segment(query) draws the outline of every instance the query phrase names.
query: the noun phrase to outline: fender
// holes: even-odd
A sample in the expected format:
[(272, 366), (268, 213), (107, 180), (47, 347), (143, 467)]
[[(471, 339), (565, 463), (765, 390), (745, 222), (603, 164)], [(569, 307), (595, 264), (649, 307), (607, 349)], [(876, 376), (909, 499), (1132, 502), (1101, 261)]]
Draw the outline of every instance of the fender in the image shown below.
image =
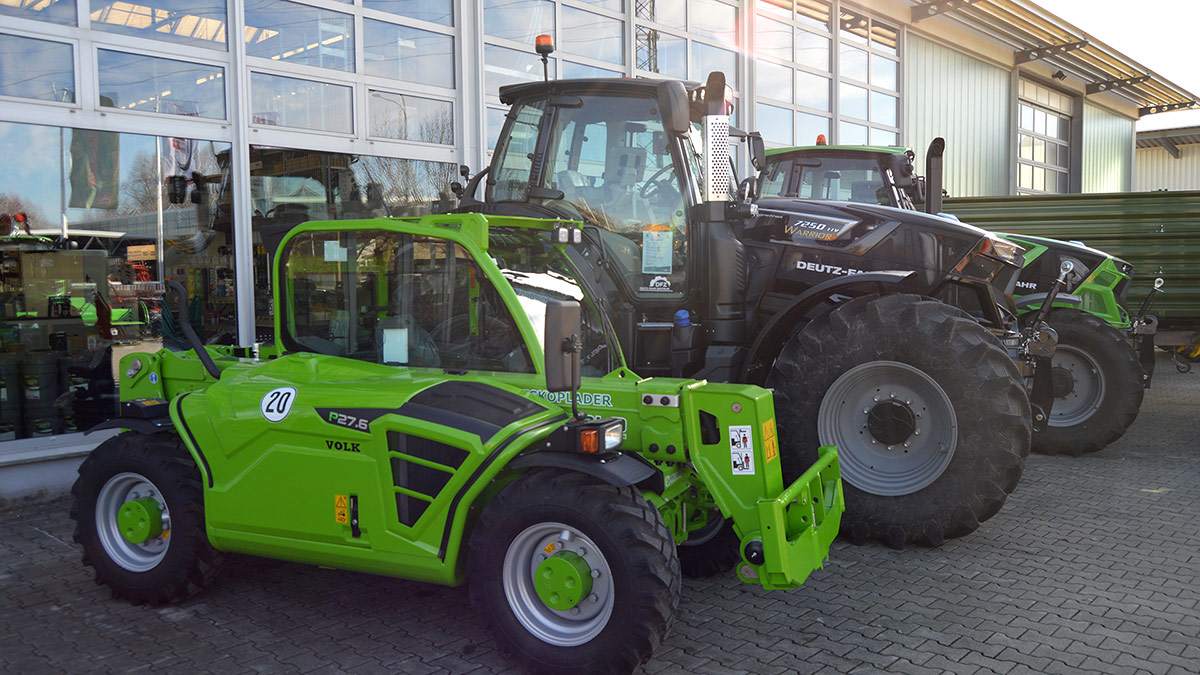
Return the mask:
[(144, 435), (174, 429), (175, 424), (169, 413), (169, 404), (165, 399), (157, 398), (140, 398), (121, 402), (120, 409), (120, 414), (116, 417), (97, 424), (86, 431), (85, 435), (98, 431), (108, 429), (128, 429)]
[(809, 311), (835, 294), (866, 284), (874, 284), (876, 293), (885, 294), (892, 287), (915, 275), (915, 271), (875, 271), (834, 278), (814, 286), (798, 296), (784, 309), (773, 316), (759, 332), (751, 346), (746, 368), (740, 381), (748, 383), (760, 383), (765, 380), (766, 369), (770, 367), (770, 362), (786, 340), (796, 322)]
[(521, 454), (508, 463), (507, 468), (518, 469), (540, 467), (559, 468), (583, 473), (604, 481), (616, 487), (623, 487), (638, 484), (660, 472), (639, 455), (621, 453), (602, 455), (590, 455), (568, 452), (539, 451)]
[[(1036, 309), (1040, 307), (1042, 303), (1048, 295), (1048, 293), (1035, 293), (1033, 294), (1025, 295), (1016, 300), (1016, 307), (1018, 311), (1029, 309)], [(1078, 295), (1063, 293), (1059, 293), (1056, 297), (1053, 306), (1057, 307), (1061, 305), (1066, 305), (1072, 307), (1078, 307), (1082, 305), (1082, 297)]]

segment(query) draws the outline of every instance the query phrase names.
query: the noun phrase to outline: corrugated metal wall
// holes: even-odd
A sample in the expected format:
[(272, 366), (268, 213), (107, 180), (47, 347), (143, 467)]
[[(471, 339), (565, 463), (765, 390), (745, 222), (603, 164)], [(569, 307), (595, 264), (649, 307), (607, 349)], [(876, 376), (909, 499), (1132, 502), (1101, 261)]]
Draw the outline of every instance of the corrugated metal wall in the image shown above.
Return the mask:
[(1028, 234), (1066, 240), (1078, 240), (1130, 262), (1135, 266), (1134, 281), (1129, 294), (1130, 303), (1135, 308), (1148, 292), (1156, 276), (1163, 276), (1167, 285), (1156, 300), (1154, 313), (1162, 319), (1165, 326), (1194, 328), (1200, 325), (1200, 221), (1200, 192), (1129, 192), (1112, 194), (1058, 195), (947, 200), (944, 208), (969, 223), (991, 230)]
[(1135, 191), (1172, 190), (1200, 190), (1200, 145), (1178, 145), (1181, 155), (1179, 159), (1173, 157), (1162, 147), (1138, 148), (1136, 155), (1136, 168)]
[(939, 135), (947, 141), (945, 160), (945, 189), (954, 196), (1008, 195), (1008, 174), (1010, 93), (1011, 81), (1009, 72), (911, 33), (907, 36), (904, 62), (904, 143), (917, 153), (919, 173), (924, 173), (924, 152), (931, 140)]
[(1117, 115), (1099, 107), (1085, 103), (1083, 112), (1082, 179), (1082, 193), (1092, 193), (1129, 191), (1131, 187), (1132, 154), (1134, 127), (1134, 120)]

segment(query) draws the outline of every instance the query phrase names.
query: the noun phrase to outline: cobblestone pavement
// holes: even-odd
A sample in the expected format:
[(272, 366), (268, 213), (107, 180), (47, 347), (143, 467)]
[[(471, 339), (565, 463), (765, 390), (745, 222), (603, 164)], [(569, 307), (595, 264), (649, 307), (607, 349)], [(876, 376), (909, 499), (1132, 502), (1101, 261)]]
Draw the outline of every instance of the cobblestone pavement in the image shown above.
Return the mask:
[[(1114, 446), (1083, 459), (1030, 456), (1023, 481), (1002, 512), (974, 534), (936, 549), (891, 550), (880, 546), (835, 544), (831, 564), (798, 590), (768, 592), (741, 584), (732, 576), (684, 583), (679, 620), (645, 673), (814, 672), (1197, 673), (1200, 664), (1200, 374), (1178, 374), (1168, 361), (1160, 361), (1157, 379), (1132, 430)], [(479, 673), (512, 671), (468, 605), (466, 590), (234, 556), (213, 588), (180, 607), (140, 608), (115, 600), (80, 564), (64, 500), (0, 511), (0, 673), (80, 672), (323, 672)]]

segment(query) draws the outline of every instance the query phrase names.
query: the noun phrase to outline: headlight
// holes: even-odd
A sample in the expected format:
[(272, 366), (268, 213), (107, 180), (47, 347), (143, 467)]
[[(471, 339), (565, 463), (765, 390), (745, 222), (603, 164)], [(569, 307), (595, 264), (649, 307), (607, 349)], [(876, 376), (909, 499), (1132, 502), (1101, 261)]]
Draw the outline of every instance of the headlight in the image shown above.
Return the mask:
[(584, 454), (600, 454), (602, 442), (604, 452), (615, 450), (621, 445), (624, 433), (624, 421), (617, 419), (608, 419), (597, 422), (581, 424), (578, 428), (578, 438), (577, 445), (578, 451)]
[(1019, 266), (1023, 263), (1022, 255), (1026, 249), (1010, 241), (989, 234), (982, 250), (985, 253), (989, 253), (994, 256)]

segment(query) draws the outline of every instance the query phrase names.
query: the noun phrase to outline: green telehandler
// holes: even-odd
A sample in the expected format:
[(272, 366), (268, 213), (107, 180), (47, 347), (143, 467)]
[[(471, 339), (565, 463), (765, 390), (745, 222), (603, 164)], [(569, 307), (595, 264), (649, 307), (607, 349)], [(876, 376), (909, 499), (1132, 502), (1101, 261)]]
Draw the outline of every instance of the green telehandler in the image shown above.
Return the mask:
[(567, 251), (581, 240), (579, 225), (570, 221), (462, 214), (419, 218), (305, 223), (285, 235), (273, 270), (275, 343), (258, 348), (203, 346), (185, 321), (191, 351), (127, 354), (119, 364), (122, 416), (96, 427), (125, 430), (97, 447), (80, 466), (71, 513), (85, 562), (116, 595), (141, 605), (183, 601), (212, 582), (225, 554), (235, 552), (450, 585), (464, 584), (502, 649), (532, 671), (629, 672), (649, 658), (668, 632), (678, 608), (681, 574), (703, 575), (736, 569), (740, 580), (770, 589), (795, 588), (824, 563), (839, 528), (844, 499), (835, 447), (820, 447), (818, 460), (789, 485), (783, 479), (772, 395), (762, 387), (674, 378), (641, 378), (628, 368), (588, 275), (579, 274)]

